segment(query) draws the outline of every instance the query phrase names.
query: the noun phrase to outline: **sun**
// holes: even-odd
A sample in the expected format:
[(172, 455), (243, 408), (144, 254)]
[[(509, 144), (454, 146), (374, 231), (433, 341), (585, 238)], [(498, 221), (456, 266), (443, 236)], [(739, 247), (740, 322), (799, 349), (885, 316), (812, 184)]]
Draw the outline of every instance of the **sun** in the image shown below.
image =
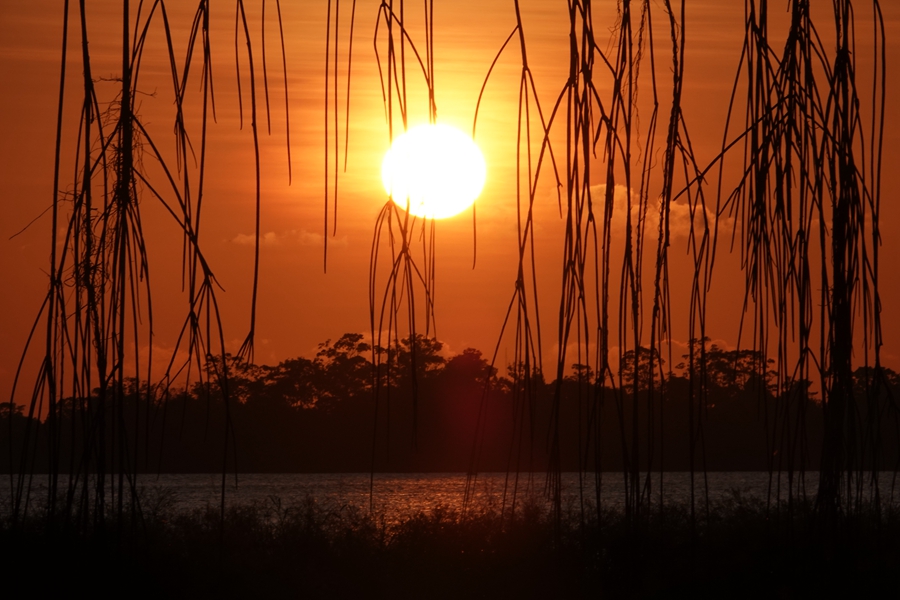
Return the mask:
[(454, 216), (471, 206), (482, 191), (486, 177), (486, 164), (482, 153), (472, 138), (456, 128), (445, 124), (427, 124), (414, 127), (394, 139), (382, 162), (382, 181), (386, 192), (398, 206), (418, 217), (440, 219)]

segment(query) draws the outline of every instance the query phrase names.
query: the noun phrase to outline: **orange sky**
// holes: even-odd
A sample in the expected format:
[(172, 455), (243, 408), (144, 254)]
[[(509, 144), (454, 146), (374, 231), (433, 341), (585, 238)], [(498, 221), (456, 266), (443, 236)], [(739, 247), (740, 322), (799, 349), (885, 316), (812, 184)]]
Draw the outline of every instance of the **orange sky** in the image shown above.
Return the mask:
[[(348, 171), (341, 175), (336, 234), (329, 239), (328, 272), (323, 272), (325, 0), (284, 4), (294, 181), (288, 184), (279, 53), (271, 20), (269, 55), (272, 134), (262, 137), (262, 251), (255, 361), (268, 364), (297, 355), (312, 356), (319, 342), (350, 332), (369, 333), (368, 274), (375, 217), (385, 200), (378, 172), (388, 136), (372, 43), (377, 1), (358, 2), (351, 99)], [(0, 398), (7, 398), (18, 358), (47, 287), (50, 223), (45, 211), (51, 201), (62, 13), (60, 2), (0, 2), (0, 73), (5, 91), (0, 96), (0, 176), (5, 186), (0, 211), (0, 274), (6, 285), (0, 304)], [(513, 47), (501, 59), (486, 92), (476, 136), (488, 160), (488, 184), (478, 204), (478, 260), (474, 271), (471, 212), (437, 224), (437, 335), (453, 353), (472, 345), (489, 354), (495, 345), (516, 278), (515, 148), (518, 54)], [(219, 297), (230, 351), (236, 351), (248, 330), (253, 258), (253, 163), (249, 127), (239, 128), (235, 81), (233, 5), (214, 3), (213, 41), (218, 123), (210, 127), (210, 166), (202, 243), (224, 292)], [(492, 58), (515, 24), (512, 1), (436, 2), (435, 57), (438, 119), (471, 131), (476, 98)], [(742, 38), (743, 3), (702, 0), (688, 5), (685, 113), (700, 163), (708, 162), (718, 150)], [(181, 238), (155, 200), (146, 196), (143, 203), (154, 298), (154, 347), (170, 352), (186, 309), (181, 287)], [(882, 282), (886, 363), (900, 369), (900, 320), (896, 315), (900, 288), (893, 286), (891, 269), (900, 257), (900, 214), (894, 198), (900, 189), (900, 122), (889, 109), (884, 148)], [(543, 105), (551, 106), (568, 73), (567, 16), (561, 1), (522, 1), (529, 57)], [(563, 224), (549, 177), (542, 186), (536, 213), (536, 236), (545, 368), (554, 364)], [(140, 114), (172, 159), (172, 90), (160, 53), (163, 41), (158, 28), (151, 31), (140, 81)], [(711, 293), (707, 330), (712, 338), (735, 343), (744, 280), (735, 259), (722, 256)], [(95, 76), (115, 77), (120, 56), (117, 2), (90, 2), (91, 50)], [(61, 186), (72, 180), (81, 70), (77, 31), (72, 31)], [(897, 106), (900, 57), (900, 2), (882, 2), (887, 22), (888, 107)], [(673, 309), (685, 306), (690, 266), (678, 262), (687, 239), (676, 231), (673, 243)], [(182, 2), (169, 5), (177, 56), (182, 56), (192, 13)], [(421, 82), (410, 75), (410, 124), (428, 119)], [(859, 48), (865, 48), (872, 22), (867, 2), (858, 14)], [(596, 22), (613, 24), (615, 3), (595, 3)], [(345, 56), (350, 2), (344, 2), (341, 54)], [(688, 337), (687, 323), (675, 322), (671, 335), (682, 342)], [(250, 17), (258, 28), (259, 3), (247, 2)], [(661, 87), (668, 85), (668, 65), (660, 69)], [(512, 360), (512, 349), (500, 353), (500, 365)], [(98, 88), (112, 99), (113, 83)]]

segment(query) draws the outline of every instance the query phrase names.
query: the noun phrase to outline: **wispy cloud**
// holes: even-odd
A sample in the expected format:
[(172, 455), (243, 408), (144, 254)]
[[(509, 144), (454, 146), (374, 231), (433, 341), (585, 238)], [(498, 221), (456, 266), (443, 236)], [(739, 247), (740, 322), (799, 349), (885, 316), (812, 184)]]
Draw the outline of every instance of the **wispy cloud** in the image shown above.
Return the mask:
[[(290, 230), (282, 232), (278, 232), (270, 231), (263, 234), (260, 241), (263, 246), (323, 246), (323, 234), (312, 232), (305, 230)], [(242, 245), (252, 245), (255, 241), (255, 235), (241, 233), (230, 240), (231, 243)], [(329, 245), (343, 246), (347, 246), (349, 242), (347, 236), (329, 239)]]
[[(704, 217), (711, 231), (715, 226), (715, 207), (707, 207), (705, 211), (702, 207), (695, 207), (693, 214), (689, 205), (683, 202), (675, 202), (669, 206), (669, 231), (671, 239), (685, 238), (690, 234), (692, 223), (699, 232), (704, 228)], [(643, 207), (639, 203), (637, 193), (631, 192), (631, 222), (633, 231), (642, 222), (647, 239), (657, 239), (660, 219), (660, 200), (650, 200), (649, 206)], [(612, 234), (618, 235), (625, 231), (628, 208), (628, 192), (625, 186), (615, 185), (612, 224)], [(591, 186), (591, 192), (596, 212), (600, 212), (606, 193), (606, 184)], [(732, 220), (723, 218), (719, 222), (720, 231), (731, 231)], [(642, 214), (642, 208), (646, 209)]]

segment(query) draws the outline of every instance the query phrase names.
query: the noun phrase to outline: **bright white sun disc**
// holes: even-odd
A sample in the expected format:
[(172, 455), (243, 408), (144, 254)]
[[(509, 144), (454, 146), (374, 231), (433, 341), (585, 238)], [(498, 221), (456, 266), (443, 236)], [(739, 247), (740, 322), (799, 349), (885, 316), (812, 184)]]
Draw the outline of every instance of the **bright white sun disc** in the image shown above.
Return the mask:
[(385, 190), (398, 206), (416, 216), (439, 219), (453, 216), (470, 207), (481, 192), (486, 179), (486, 165), (482, 153), (471, 137), (451, 126), (440, 124), (428, 124), (415, 127), (395, 138), (382, 163), (382, 180)]

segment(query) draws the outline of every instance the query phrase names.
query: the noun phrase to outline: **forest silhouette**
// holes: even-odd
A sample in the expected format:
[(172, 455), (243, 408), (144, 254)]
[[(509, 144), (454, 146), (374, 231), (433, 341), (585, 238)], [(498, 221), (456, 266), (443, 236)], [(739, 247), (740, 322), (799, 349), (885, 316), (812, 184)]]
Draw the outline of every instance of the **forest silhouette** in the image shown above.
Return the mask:
[[(348, 333), (320, 344), (314, 358), (294, 357), (273, 365), (255, 365), (231, 354), (208, 361), (205, 377), (186, 388), (153, 386), (144, 381), (128, 380), (120, 407), (106, 406), (106, 420), (118, 419), (137, 464), (108, 466), (146, 473), (208, 473), (220, 471), (227, 417), (225, 397), (215, 373), (228, 368), (234, 443), (228, 466), (241, 472), (473, 472), (546, 471), (550, 466), (549, 436), (558, 384), (563, 411), (558, 425), (562, 441), (558, 468), (564, 471), (595, 471), (594, 456), (601, 456), (606, 470), (631, 469), (627, 449), (635, 419), (661, 447), (658, 461), (638, 464), (640, 471), (687, 471), (690, 467), (689, 409), (692, 381), (684, 362), (673, 367), (668, 378), (650, 377), (650, 351), (627, 352), (619, 373), (626, 385), (607, 391), (597, 443), (588, 425), (589, 394), (599, 393), (592, 368), (576, 363), (562, 381), (546, 381), (540, 372), (532, 372), (530, 402), (523, 403), (521, 366), (510, 365), (500, 374), (475, 347), (447, 357), (440, 340), (417, 335), (374, 350), (361, 333)], [(696, 443), (708, 471), (794, 471), (819, 468), (823, 432), (821, 406), (808, 380), (778, 395), (771, 369), (761, 378), (761, 353), (749, 350), (725, 350), (706, 340), (704, 373), (694, 373), (694, 381), (703, 381), (708, 399)], [(81, 450), (96, 447), (88, 441), (100, 402), (96, 388), (91, 398), (65, 398), (55, 406), (61, 472), (90, 473), (97, 467)], [(4, 472), (47, 471), (48, 418), (26, 417), (21, 407), (4, 404), (0, 416), (12, 442), (0, 448)], [(885, 420), (869, 444), (878, 439), (880, 448), (867, 454), (867, 469), (893, 468), (899, 456), (898, 431)], [(886, 368), (881, 395), (869, 410), (884, 411), (900, 391), (900, 376)], [(666, 388), (663, 429), (646, 412), (649, 380), (657, 389)], [(854, 393), (863, 400), (872, 372), (861, 367), (854, 372)], [(27, 457), (19, 452), (27, 438), (33, 442), (34, 453)], [(637, 355), (638, 403), (633, 402), (635, 354)], [(109, 437), (107, 455), (113, 457), (120, 440)], [(814, 398), (799, 413), (794, 406), (805, 397)], [(371, 356), (385, 356), (376, 371)], [(599, 445), (599, 453), (584, 453), (583, 448)], [(381, 408), (376, 413), (375, 396), (380, 396)]]

